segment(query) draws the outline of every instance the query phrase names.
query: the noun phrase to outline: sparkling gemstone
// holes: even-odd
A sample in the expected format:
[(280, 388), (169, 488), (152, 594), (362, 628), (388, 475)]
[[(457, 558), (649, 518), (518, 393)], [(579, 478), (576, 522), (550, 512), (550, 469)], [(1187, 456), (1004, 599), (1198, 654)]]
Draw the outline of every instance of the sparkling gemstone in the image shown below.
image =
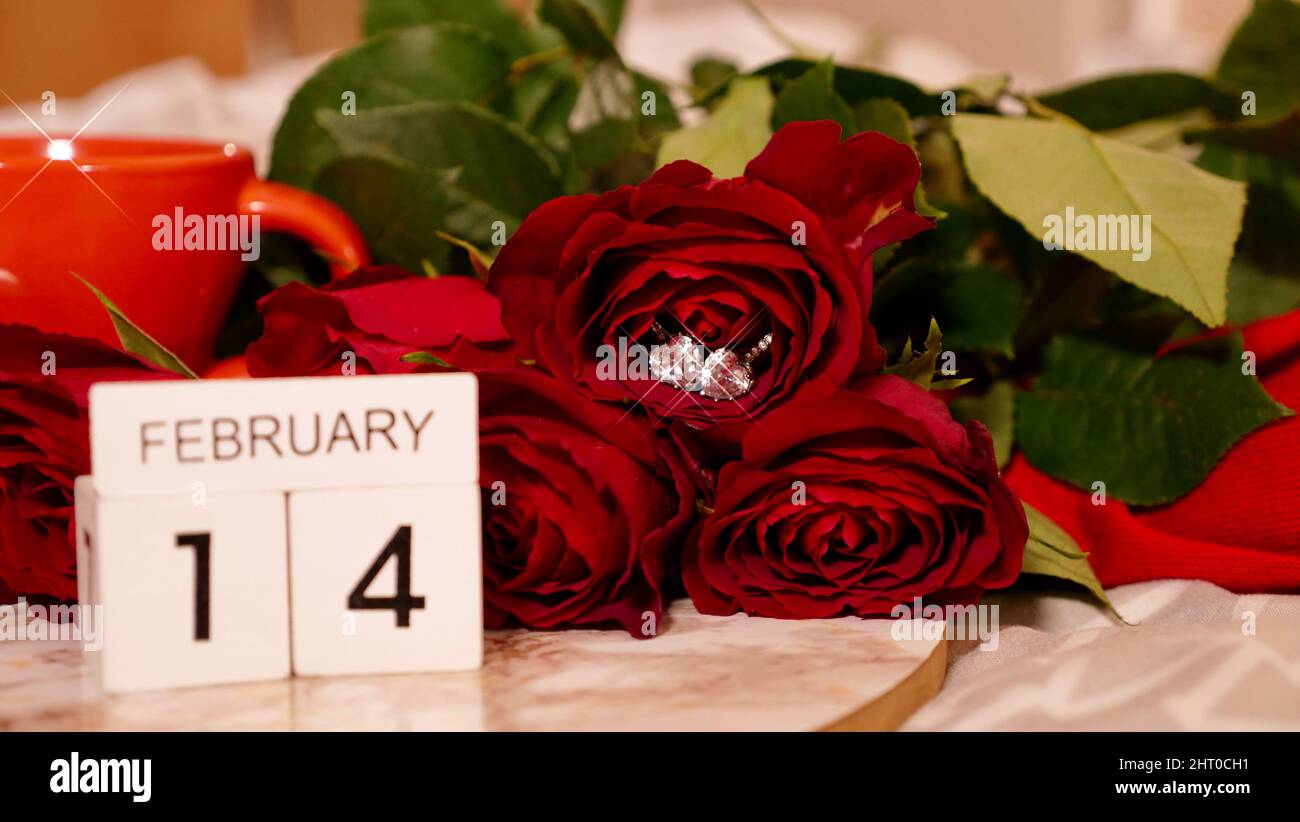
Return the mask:
[(650, 373), (652, 378), (678, 388), (689, 391), (698, 391), (707, 352), (703, 347), (697, 344), (689, 336), (679, 335), (666, 344), (652, 346), (650, 360)]
[(732, 400), (749, 393), (753, 385), (753, 374), (750, 366), (745, 363), (730, 349), (723, 349), (710, 353), (704, 361), (700, 392), (705, 396), (715, 400)]

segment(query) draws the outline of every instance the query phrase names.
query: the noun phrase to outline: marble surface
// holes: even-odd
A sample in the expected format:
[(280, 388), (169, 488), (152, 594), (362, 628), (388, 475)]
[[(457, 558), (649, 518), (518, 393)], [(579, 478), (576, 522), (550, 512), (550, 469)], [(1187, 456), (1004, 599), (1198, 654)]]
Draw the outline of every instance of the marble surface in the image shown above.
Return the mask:
[(489, 632), (484, 669), (471, 673), (292, 679), (272, 682), (100, 697), (85, 674), (80, 644), (68, 641), (0, 641), (0, 730), (675, 730), (793, 730), (894, 727), (936, 691), (942, 682), (946, 648), (944, 640), (892, 639), (889, 621), (849, 619), (806, 621), (701, 616), (685, 602), (674, 605), (657, 638), (642, 641), (614, 631)]

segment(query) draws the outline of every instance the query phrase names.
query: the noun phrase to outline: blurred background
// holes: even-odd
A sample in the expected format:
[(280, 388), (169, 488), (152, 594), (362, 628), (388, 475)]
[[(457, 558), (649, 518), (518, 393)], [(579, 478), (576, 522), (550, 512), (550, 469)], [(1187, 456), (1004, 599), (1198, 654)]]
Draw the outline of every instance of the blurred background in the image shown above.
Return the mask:
[[(705, 53), (727, 58), (744, 70), (790, 53), (790, 40), (804, 51), (896, 72), (931, 88), (942, 88), (976, 74), (1009, 72), (1017, 89), (1039, 91), (1098, 74), (1133, 68), (1174, 68), (1206, 72), (1238, 21), (1248, 12), (1249, 0), (979, 0), (629, 0), (619, 40), (630, 64), (669, 80), (685, 81), (691, 60)], [(362, 0), (66, 0), (55, 3), (0, 0), (0, 90), (33, 113), (48, 90), (54, 92), (54, 120), (42, 119), (47, 130), (75, 131), (110, 99), (114, 102), (97, 117), (94, 131), (182, 135), (240, 142), (252, 148), (264, 170), (270, 137), (293, 90), (330, 52), (357, 41)], [(30, 130), (21, 113), (7, 103), (0, 107), (0, 131)]]

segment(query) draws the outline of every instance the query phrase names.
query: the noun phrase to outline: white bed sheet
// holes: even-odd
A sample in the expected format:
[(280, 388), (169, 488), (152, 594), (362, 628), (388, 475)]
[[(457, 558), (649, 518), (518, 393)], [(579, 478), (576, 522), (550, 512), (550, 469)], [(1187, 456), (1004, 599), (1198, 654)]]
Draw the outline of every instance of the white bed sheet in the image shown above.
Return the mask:
[(998, 650), (982, 653), (969, 641), (953, 641), (947, 681), (941, 693), (906, 722), (905, 730), (1300, 730), (1300, 595), (1237, 595), (1204, 581), (1166, 580), (1115, 587), (1107, 591), (1117, 609), (1132, 624), (1124, 625), (1084, 597), (1061, 593), (1007, 593), (986, 600), (1001, 606)]

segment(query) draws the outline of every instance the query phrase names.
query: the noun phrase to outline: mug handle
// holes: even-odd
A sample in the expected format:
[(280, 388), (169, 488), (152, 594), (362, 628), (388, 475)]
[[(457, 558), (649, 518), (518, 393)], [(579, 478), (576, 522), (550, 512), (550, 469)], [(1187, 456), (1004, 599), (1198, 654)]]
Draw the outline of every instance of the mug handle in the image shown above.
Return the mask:
[(368, 264), (369, 258), (364, 239), (352, 220), (338, 207), (322, 197), (300, 189), (278, 183), (252, 178), (242, 187), (238, 202), (239, 213), (260, 217), (262, 229), (290, 233), (307, 241), (330, 261), (331, 279), (339, 279), (360, 266)]
[[(293, 234), (307, 241), (330, 262), (331, 279), (338, 280), (358, 267), (370, 263), (364, 239), (352, 220), (337, 206), (325, 199), (306, 191), (282, 184), (261, 180), (254, 177), (244, 184), (240, 192), (237, 208), (241, 214), (260, 216), (262, 228)], [(202, 375), (209, 379), (236, 379), (249, 377), (244, 356), (235, 356), (216, 363)]]

